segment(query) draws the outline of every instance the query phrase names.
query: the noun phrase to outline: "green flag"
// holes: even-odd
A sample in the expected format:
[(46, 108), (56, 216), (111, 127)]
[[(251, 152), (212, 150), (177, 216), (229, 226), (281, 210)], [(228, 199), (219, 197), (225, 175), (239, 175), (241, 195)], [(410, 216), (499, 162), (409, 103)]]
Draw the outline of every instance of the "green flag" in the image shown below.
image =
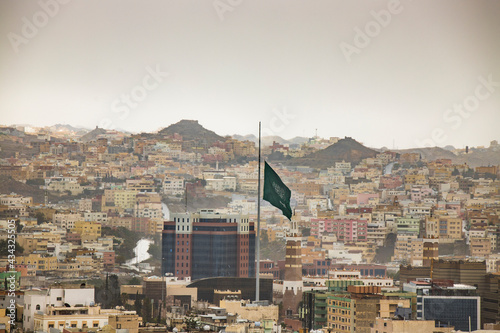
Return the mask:
[(277, 173), (265, 162), (264, 179), (264, 184), (263, 199), (267, 201), (277, 208), (279, 208), (290, 221), (292, 216), (292, 211), (290, 205), (291, 192), (289, 188), (283, 183)]

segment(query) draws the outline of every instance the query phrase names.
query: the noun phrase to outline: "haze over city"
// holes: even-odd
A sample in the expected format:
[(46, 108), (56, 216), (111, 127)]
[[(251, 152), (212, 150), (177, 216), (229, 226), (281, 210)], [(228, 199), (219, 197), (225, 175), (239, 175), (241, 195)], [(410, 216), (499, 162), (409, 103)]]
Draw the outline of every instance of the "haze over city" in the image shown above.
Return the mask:
[(498, 137), (497, 125), (500, 120), (500, 20), (500, 3), (496, 1), (344, 1), (234, 1), (230, 4), (218, 1), (148, 1), (105, 1), (57, 1), (57, 6), (31, 1), (1, 2), (0, 7), (0, 33), (3, 37), (0, 52), (0, 111), (3, 125), (20, 124), (42, 126), (65, 123), (75, 126), (115, 128), (132, 132), (155, 131), (183, 119), (196, 119), (204, 126), (221, 135), (256, 134), (259, 120), (267, 133), (289, 138), (296, 136), (353, 137), (371, 147), (405, 148), (423, 146), (486, 146)]
[(0, 333), (303, 333), (500, 332), (500, 1), (496, 0), (309, 0), (105, 0), (0, 0), (0, 236)]

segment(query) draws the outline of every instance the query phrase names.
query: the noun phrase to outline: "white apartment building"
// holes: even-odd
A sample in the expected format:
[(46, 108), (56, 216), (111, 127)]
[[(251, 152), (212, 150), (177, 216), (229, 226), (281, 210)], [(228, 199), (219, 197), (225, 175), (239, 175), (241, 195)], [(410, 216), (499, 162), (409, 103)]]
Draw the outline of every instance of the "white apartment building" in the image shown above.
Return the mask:
[(208, 190), (219, 191), (232, 190), (232, 191), (236, 190), (237, 180), (236, 182), (236, 177), (235, 177), (226, 176), (221, 179), (206, 179), (206, 189)]
[(80, 213), (75, 213), (69, 212), (67, 213), (55, 213), (53, 216), (53, 223), (57, 226), (63, 229), (73, 229), (74, 227), (75, 222), (84, 220)]
[(47, 290), (29, 290), (25, 292), (24, 300), (25, 306), (23, 314), (23, 327), (25, 331), (34, 331), (35, 314), (48, 314), (49, 307), (64, 307), (66, 303), (72, 307), (79, 305), (82, 306), (94, 305), (94, 288), (52, 288)]
[(106, 223), (107, 221), (107, 213), (103, 212), (85, 212), (84, 214), (83, 212), (84, 217), (84, 221), (91, 222)]
[(165, 177), (163, 183), (163, 188), (164, 194), (173, 195), (182, 195), (184, 192), (184, 179), (182, 178)]

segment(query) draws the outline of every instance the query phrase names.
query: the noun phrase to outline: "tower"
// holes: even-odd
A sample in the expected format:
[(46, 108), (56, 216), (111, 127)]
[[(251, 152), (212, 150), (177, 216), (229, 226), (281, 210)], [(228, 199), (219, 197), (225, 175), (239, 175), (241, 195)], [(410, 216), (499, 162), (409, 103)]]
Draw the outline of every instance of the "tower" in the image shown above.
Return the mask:
[(285, 317), (290, 317), (298, 313), (298, 306), (302, 299), (302, 291), (303, 287), (302, 276), (301, 249), (301, 237), (298, 231), (296, 221), (291, 221), (291, 228), (286, 238), (285, 274), (283, 285), (283, 308)]
[(430, 267), (431, 265), (432, 260), (438, 260), (439, 258), (439, 244), (436, 239), (436, 241), (428, 241), (424, 242), (423, 247), (423, 267)]

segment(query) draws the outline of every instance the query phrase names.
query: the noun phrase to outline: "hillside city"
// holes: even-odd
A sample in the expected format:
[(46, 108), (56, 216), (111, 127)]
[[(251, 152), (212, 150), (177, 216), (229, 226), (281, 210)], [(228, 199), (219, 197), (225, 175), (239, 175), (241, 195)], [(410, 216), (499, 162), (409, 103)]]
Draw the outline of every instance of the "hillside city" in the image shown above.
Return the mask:
[(291, 191), (292, 219), (262, 198), (263, 167), (259, 176), (258, 139), (252, 135), (219, 136), (194, 120), (183, 120), (154, 133), (135, 134), (96, 127), (92, 131), (65, 125), (37, 128), (26, 125), (0, 127), (0, 332), (115, 332), (120, 333), (205, 331), (235, 333), (328, 332), (444, 332), (500, 330), (500, 144), (492, 139), (489, 147), (435, 147), (410, 149), (370, 148), (350, 137), (298, 137), (287, 141), (277, 136), (264, 136), (262, 142), (262, 163), (266, 161)]

